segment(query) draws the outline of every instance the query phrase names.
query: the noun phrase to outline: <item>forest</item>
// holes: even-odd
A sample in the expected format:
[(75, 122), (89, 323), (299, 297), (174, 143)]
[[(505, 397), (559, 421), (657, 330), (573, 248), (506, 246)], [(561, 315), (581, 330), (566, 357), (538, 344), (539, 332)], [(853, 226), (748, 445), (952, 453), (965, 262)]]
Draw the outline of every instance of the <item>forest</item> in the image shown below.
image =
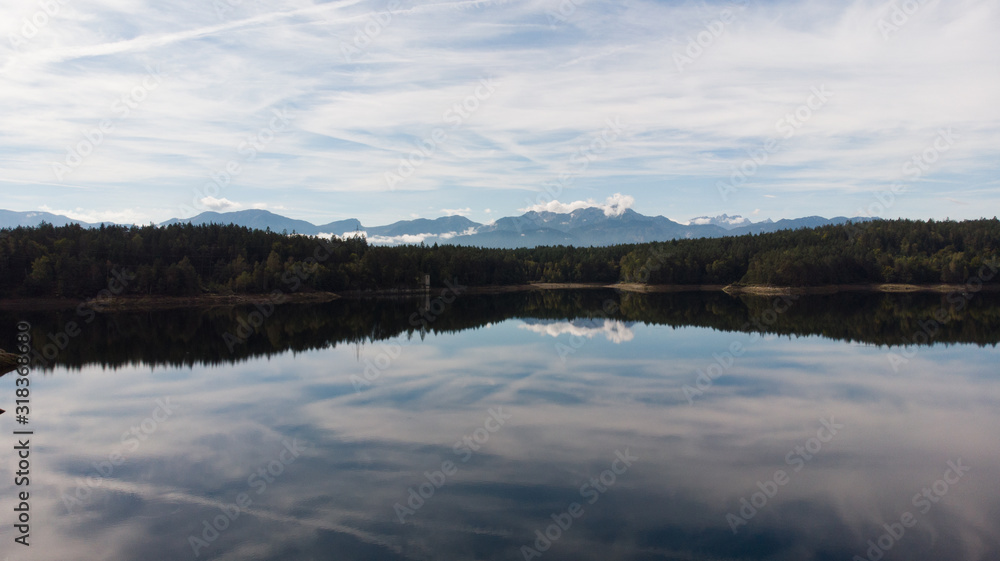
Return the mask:
[(842, 284), (899, 283), (921, 284), (964, 283), (974, 278), (988, 283), (1000, 282), (995, 270), (1000, 260), (1000, 222), (996, 218), (968, 221), (940, 221), (886, 220), (762, 234), (599, 247), (560, 246), (511, 249), (492, 249), (447, 245), (373, 246), (360, 237), (324, 239), (230, 225), (108, 226), (87, 229), (77, 226), (0, 229), (0, 298), (91, 298), (111, 286), (115, 294), (168, 295), (293, 293), (302, 291), (353, 292), (418, 288), (429, 274), (435, 287), (451, 280), (467, 286), (519, 285), (535, 282), (582, 282), (693, 285), (758, 285), (803, 287)]
[[(71, 344), (51, 358), (36, 354), (34, 367), (46, 369), (59, 365), (78, 369), (92, 363), (115, 369), (141, 363), (162, 366), (214, 365), (344, 345), (364, 345), (396, 338), (422, 338), (431, 333), (459, 333), (520, 317), (544, 322), (583, 321), (582, 325), (599, 325), (606, 321), (619, 321), (628, 326), (638, 323), (676, 327), (696, 326), (731, 332), (772, 334), (784, 336), (810, 336), (875, 345), (917, 345), (955, 343), (995, 346), (1000, 340), (1000, 292), (982, 292), (958, 306), (943, 294), (852, 292), (803, 296), (794, 300), (783, 313), (767, 316), (781, 297), (764, 298), (713, 291), (642, 293), (597, 289), (517, 291), (492, 295), (467, 294), (448, 305), (447, 310), (429, 322), (413, 321), (414, 314), (425, 307), (424, 297), (341, 298), (330, 302), (276, 306), (271, 316), (244, 341), (231, 346), (225, 335), (237, 332), (256, 307), (193, 307), (164, 310), (155, 313), (118, 311), (82, 316), (76, 310), (0, 312), (0, 341), (15, 341), (18, 321), (31, 323), (34, 340), (47, 343), (70, 322), (85, 324)], [(941, 310), (947, 310), (947, 319), (936, 324), (932, 339), (916, 337)]]

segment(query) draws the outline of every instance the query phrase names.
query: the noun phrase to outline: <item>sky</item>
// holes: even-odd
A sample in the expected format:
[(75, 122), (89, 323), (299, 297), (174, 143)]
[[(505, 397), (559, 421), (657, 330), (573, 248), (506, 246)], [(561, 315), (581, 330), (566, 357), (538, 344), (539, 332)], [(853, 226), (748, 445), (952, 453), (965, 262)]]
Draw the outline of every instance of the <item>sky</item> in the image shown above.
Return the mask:
[(995, 0), (800, 1), (500, 0), (416, 2), (409, 0), (172, 0), (43, 0), (0, 5), (0, 208), (19, 211), (42, 210), (93, 222), (150, 223), (212, 211), (260, 208), (318, 224), (355, 217), (367, 225), (459, 214), (481, 223), (530, 210), (563, 210), (596, 205), (685, 221), (698, 216), (742, 215), (754, 221), (815, 215), (966, 219), (996, 216), (1000, 203), (1000, 3)]

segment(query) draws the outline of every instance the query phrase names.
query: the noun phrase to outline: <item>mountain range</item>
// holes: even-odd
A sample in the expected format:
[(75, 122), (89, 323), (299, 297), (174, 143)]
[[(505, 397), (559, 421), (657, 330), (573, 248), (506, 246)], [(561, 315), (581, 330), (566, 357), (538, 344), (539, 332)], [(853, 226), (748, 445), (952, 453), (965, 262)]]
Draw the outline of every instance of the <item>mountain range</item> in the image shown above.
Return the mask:
[[(342, 236), (363, 233), (373, 244), (390, 245), (413, 243), (440, 243), (487, 247), (531, 247), (543, 245), (599, 246), (690, 238), (732, 236), (752, 233), (757, 234), (786, 229), (793, 229), (871, 220), (867, 217), (859, 218), (811, 216), (797, 219), (767, 220), (755, 223), (741, 216), (696, 217), (684, 224), (661, 216), (647, 216), (629, 209), (611, 214), (597, 206), (564, 213), (531, 211), (519, 216), (505, 217), (483, 225), (458, 215), (429, 219), (405, 220), (382, 226), (365, 227), (358, 219), (346, 219), (319, 225), (286, 217), (264, 210), (245, 210), (225, 213), (207, 212), (185, 219), (176, 218), (163, 222), (160, 226), (183, 223), (200, 224), (233, 224), (251, 228), (309, 235), (331, 234)], [(45, 212), (21, 212), (0, 210), (0, 228), (14, 228), (20, 226), (36, 226), (43, 221), (54, 225), (79, 224), (84, 227), (100, 226)]]

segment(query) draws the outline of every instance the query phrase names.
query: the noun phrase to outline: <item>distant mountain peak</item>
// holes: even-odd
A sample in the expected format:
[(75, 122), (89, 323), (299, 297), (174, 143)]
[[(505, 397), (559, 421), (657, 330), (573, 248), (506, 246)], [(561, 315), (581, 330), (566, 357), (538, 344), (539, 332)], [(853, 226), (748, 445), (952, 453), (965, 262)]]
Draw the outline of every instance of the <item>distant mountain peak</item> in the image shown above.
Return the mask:
[(688, 225), (713, 225), (721, 227), (728, 230), (753, 224), (750, 220), (740, 215), (736, 215), (730, 216), (726, 214), (722, 214), (714, 217), (703, 216), (690, 219)]
[[(665, 241), (676, 239), (730, 236), (827, 225), (871, 220), (863, 217), (848, 218), (836, 217), (829, 219), (817, 216), (773, 221), (769, 219), (754, 223), (739, 215), (704, 216), (693, 219), (686, 224), (675, 222), (662, 216), (647, 216), (628, 208), (615, 207), (621, 212), (609, 213), (599, 205), (558, 212), (547, 210), (531, 210), (520, 216), (503, 217), (484, 225), (460, 215), (445, 216), (434, 219), (403, 220), (384, 226), (364, 227), (358, 219), (339, 220), (318, 226), (306, 221), (289, 218), (264, 209), (249, 209), (231, 212), (204, 212), (194, 217), (163, 222), (160, 226), (176, 224), (229, 224), (262, 230), (313, 235), (349, 236), (358, 231), (363, 231), (371, 243), (381, 245), (424, 243), (443, 243), (467, 246), (496, 247), (530, 247), (545, 245), (602, 246), (617, 244)], [(0, 228), (15, 228), (19, 226), (36, 226), (43, 221), (54, 225), (79, 224), (84, 227), (96, 227), (101, 225), (83, 223), (66, 217), (38, 211), (22, 212), (0, 210)]]

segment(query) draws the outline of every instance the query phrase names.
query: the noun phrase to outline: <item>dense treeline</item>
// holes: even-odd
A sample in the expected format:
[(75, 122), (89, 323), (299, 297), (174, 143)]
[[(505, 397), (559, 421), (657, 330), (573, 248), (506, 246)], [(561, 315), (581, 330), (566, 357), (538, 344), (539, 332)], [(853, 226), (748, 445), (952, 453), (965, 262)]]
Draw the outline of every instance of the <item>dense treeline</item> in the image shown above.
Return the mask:
[[(949, 343), (996, 345), (1000, 340), (1000, 292), (981, 292), (958, 305), (943, 294), (926, 293), (898, 294), (858, 292), (803, 296), (794, 300), (782, 314), (767, 315), (781, 297), (765, 298), (702, 291), (640, 294), (601, 289), (593, 290), (525, 291), (488, 295), (467, 295), (457, 299), (427, 323), (413, 319), (425, 306), (424, 297), (341, 299), (326, 303), (277, 306), (265, 322), (240, 344), (228, 345), (225, 335), (238, 332), (256, 307), (202, 307), (144, 312), (113, 312), (82, 316), (78, 311), (0, 313), (0, 341), (15, 341), (18, 321), (32, 324), (32, 336), (40, 347), (51, 342), (50, 334), (61, 332), (70, 321), (82, 327), (71, 343), (53, 357), (35, 356), (34, 367), (48, 370), (55, 366), (82, 367), (91, 363), (114, 368), (130, 365), (190, 366), (196, 364), (223, 364), (292, 351), (301, 352), (341, 345), (363, 345), (396, 337), (421, 338), (427, 333), (455, 333), (517, 318), (531, 318), (538, 321), (615, 321), (684, 327), (694, 326), (734, 332), (754, 332), (793, 336), (815, 336), (867, 344), (903, 346)], [(941, 309), (947, 311), (947, 319), (932, 325), (933, 337), (918, 338)]]
[[(642, 268), (652, 262), (659, 267), (648, 273), (648, 282), (654, 284), (728, 284), (790, 286), (810, 286), (871, 283), (910, 283), (915, 284), (962, 283), (978, 275), (984, 265), (1000, 262), (1000, 220), (951, 222), (897, 220), (783, 231), (766, 234), (724, 238), (676, 241), (639, 247), (622, 262), (621, 271), (622, 278), (645, 278)], [(1000, 274), (990, 280), (1000, 282)]]
[(325, 240), (229, 225), (191, 225), (83, 228), (78, 226), (23, 228), (0, 231), (0, 297), (52, 297), (89, 298), (112, 286), (114, 293), (162, 295), (194, 295), (202, 293), (252, 293), (308, 291), (345, 291), (418, 287), (427, 273), (436, 285), (452, 279), (469, 286), (524, 284), (530, 282), (644, 282), (654, 284), (759, 284), (787, 286), (864, 283), (960, 283), (976, 276), (986, 265), (1000, 261), (1000, 221), (994, 219), (961, 222), (877, 221), (860, 225), (832, 226), (756, 235), (593, 248), (555, 247), (488, 249), (450, 245), (385, 247), (371, 246), (362, 238)]

